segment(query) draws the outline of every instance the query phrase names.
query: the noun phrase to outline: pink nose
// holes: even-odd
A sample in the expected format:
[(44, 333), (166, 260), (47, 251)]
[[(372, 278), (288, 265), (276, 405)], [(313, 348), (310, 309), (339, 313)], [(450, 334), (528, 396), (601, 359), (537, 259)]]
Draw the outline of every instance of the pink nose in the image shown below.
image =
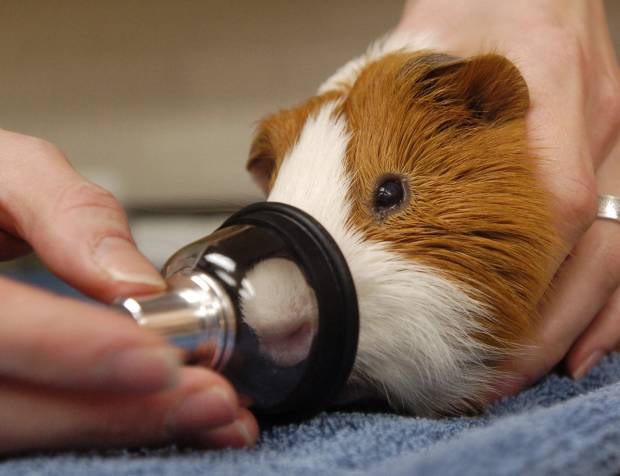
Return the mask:
[(283, 366), (293, 366), (306, 359), (310, 351), (315, 332), (314, 326), (312, 320), (308, 319), (295, 319), (290, 321), (277, 321), (272, 328), (264, 327), (257, 332), (261, 352), (277, 364)]
[(258, 339), (261, 352), (275, 363), (282, 366), (291, 366), (297, 364), (308, 356), (318, 323), (318, 306), (314, 292), (295, 263), (281, 258), (270, 258), (257, 264), (246, 276), (247, 291), (242, 297), (242, 308), (244, 321), (253, 329)]

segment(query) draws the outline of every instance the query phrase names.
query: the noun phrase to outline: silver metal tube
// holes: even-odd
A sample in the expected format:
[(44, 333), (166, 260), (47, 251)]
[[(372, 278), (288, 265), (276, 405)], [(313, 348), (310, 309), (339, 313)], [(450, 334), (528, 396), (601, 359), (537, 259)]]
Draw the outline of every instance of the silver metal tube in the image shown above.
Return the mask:
[(167, 291), (160, 293), (123, 299), (117, 305), (132, 316), (139, 325), (168, 338), (172, 344), (188, 351), (188, 359), (220, 371), (226, 364), (234, 348), (236, 329), (235, 309), (226, 292), (218, 282), (205, 273), (197, 272), (186, 274), (178, 272), (168, 278), (169, 287)]

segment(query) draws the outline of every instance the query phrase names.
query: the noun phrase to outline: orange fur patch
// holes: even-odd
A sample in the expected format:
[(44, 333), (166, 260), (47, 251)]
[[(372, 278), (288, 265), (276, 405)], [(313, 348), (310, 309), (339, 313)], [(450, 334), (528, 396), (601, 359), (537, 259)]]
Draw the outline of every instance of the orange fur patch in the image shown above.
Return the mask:
[[(360, 74), (340, 108), (349, 125), (351, 137), (346, 165), (353, 181), (350, 196), (354, 199), (350, 225), (361, 230), (368, 239), (389, 244), (390, 248), (412, 260), (432, 267), (451, 279), (463, 283), (490, 311), (491, 318), (484, 323), (488, 333), (476, 337), (486, 343), (502, 348), (524, 340), (532, 331), (537, 305), (551, 277), (548, 272), (558, 244), (550, 213), (550, 197), (535, 177), (536, 160), (528, 151), (524, 116), (528, 106), (527, 88), (516, 67), (499, 55), (485, 55), (466, 62), (449, 60), (438, 55), (395, 53), (368, 65)], [(405, 177), (409, 190), (409, 204), (383, 219), (373, 211), (373, 195), (379, 179), (388, 173)]]

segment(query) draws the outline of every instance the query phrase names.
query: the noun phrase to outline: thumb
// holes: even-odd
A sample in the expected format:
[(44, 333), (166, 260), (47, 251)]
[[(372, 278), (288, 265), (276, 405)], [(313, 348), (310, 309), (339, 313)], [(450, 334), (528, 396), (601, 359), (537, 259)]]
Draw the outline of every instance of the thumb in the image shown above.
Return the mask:
[(135, 293), (152, 292), (166, 287), (164, 281), (147, 259), (138, 251), (133, 240), (124, 211), (113, 195), (104, 189), (84, 179), (71, 167), (57, 148), (46, 142), (2, 131), (14, 137), (9, 141), (13, 154), (8, 158), (5, 151), (0, 158), (0, 167), (11, 170), (9, 179), (0, 184), (6, 191), (0, 195), (0, 225), (9, 232), (17, 234), (30, 244), (45, 264), (57, 275), (81, 291), (98, 299), (110, 301), (119, 296)]

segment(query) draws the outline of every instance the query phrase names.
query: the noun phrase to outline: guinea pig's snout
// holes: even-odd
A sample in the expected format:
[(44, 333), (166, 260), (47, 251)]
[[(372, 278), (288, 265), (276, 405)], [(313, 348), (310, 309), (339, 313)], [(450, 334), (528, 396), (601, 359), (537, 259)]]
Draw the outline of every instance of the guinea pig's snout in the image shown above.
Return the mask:
[(263, 354), (268, 356), (276, 363), (282, 366), (292, 366), (304, 360), (308, 355), (314, 333), (312, 323), (306, 319), (302, 319), (300, 323), (298, 319), (291, 319), (291, 322), (283, 323), (272, 328), (266, 327), (257, 332), (260, 345), (260, 349)]
[(262, 354), (281, 366), (292, 366), (302, 361), (308, 356), (318, 325), (318, 307), (314, 292), (295, 263), (289, 260), (280, 258), (273, 258), (258, 263), (246, 276), (246, 292), (241, 301), (241, 305), (244, 322), (253, 329), (257, 337)]

